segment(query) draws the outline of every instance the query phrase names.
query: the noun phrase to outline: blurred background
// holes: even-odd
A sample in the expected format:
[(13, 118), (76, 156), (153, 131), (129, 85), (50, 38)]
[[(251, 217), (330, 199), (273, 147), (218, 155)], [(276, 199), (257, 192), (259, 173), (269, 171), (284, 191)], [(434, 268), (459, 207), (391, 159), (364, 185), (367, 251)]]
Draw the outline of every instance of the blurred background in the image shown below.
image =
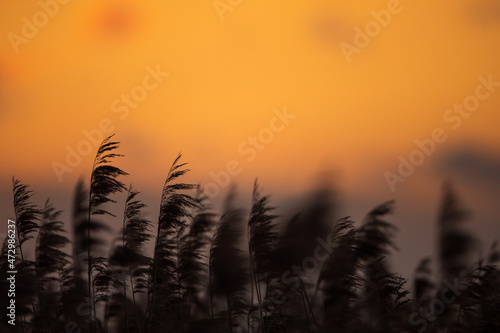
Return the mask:
[[(328, 172), (337, 191), (340, 216), (351, 216), (359, 222), (370, 209), (384, 201), (396, 199), (396, 212), (391, 220), (400, 230), (396, 241), (400, 249), (393, 258), (395, 268), (409, 277), (419, 259), (433, 252), (435, 245), (435, 223), (443, 182), (451, 179), (465, 207), (472, 212), (469, 228), (487, 245), (500, 236), (500, 86), (478, 105), (477, 110), (452, 122), (445, 118), (446, 111), (475, 93), (481, 78), (500, 82), (500, 2), (496, 0), (389, 1), (379, 0), (349, 2), (314, 0), (303, 2), (250, 0), (236, 1), (128, 1), (106, 0), (24, 1), (4, 0), (0, 5), (0, 199), (1, 225), (13, 216), (11, 176), (15, 176), (35, 189), (37, 204), (51, 196), (58, 208), (70, 211), (72, 190), (80, 176), (88, 180), (97, 145), (89, 143), (85, 133), (115, 134), (124, 155), (118, 165), (131, 174), (126, 181), (142, 191), (154, 220), (165, 175), (179, 151), (192, 170), (186, 180), (204, 185), (217, 183), (211, 175), (226, 171), (228, 162), (236, 161), (237, 171), (229, 180), (239, 185), (242, 203), (250, 205), (251, 188), (257, 176), (266, 193), (272, 193), (275, 204), (285, 208), (316, 185), (322, 174)], [(393, 192), (386, 179), (386, 171), (397, 175), (401, 157), (407, 159), (418, 147), (414, 141), (430, 139), (435, 128), (441, 128), (447, 138), (402, 182), (395, 183)], [(358, 28), (364, 31), (376, 14), (393, 6), (399, 9), (379, 31), (372, 32), (367, 46), (356, 47)], [(279, 131), (266, 136), (274, 118), (285, 110), (294, 117)], [(93, 150), (69, 167), (67, 161), (68, 150), (89, 149)], [(211, 200), (217, 205), (228, 188), (220, 186)], [(347, 57), (341, 45), (348, 45), (358, 49)], [(103, 125), (110, 133), (99, 130)]]

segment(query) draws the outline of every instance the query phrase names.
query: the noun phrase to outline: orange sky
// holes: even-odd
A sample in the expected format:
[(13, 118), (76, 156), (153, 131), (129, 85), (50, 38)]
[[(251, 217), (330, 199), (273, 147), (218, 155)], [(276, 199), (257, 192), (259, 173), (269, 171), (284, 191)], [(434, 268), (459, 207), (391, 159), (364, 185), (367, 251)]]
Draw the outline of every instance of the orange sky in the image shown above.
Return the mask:
[[(448, 151), (468, 145), (480, 147), (486, 156), (497, 156), (500, 149), (500, 87), (455, 131), (443, 119), (443, 113), (449, 108), (475, 92), (479, 76), (500, 80), (500, 4), (495, 0), (400, 1), (398, 14), (393, 14), (390, 23), (348, 62), (339, 45), (343, 42), (354, 45), (355, 27), (361, 28), (374, 19), (371, 12), (386, 10), (393, 1), (283, 1), (244, 0), (219, 16), (212, 0), (198, 1), (196, 5), (183, 1), (141, 1), (65, 0), (35, 35), (16, 47), (11, 44), (12, 34), (23, 35), (24, 16), (31, 22), (41, 9), (37, 1), (2, 1), (0, 7), (0, 60), (1, 197), (9, 198), (10, 178), (14, 174), (46, 196), (63, 191), (69, 193), (80, 174), (88, 175), (92, 160), (89, 155), (59, 182), (53, 168), (53, 162), (65, 163), (67, 145), (74, 149), (86, 138), (81, 131), (98, 128), (102, 119), (110, 119), (126, 156), (120, 163), (139, 189), (159, 191), (167, 168), (180, 150), (192, 167), (192, 181), (211, 182), (209, 173), (224, 170), (228, 161), (236, 160), (243, 171), (233, 179), (247, 189), (258, 175), (270, 191), (287, 194), (299, 191), (315, 172), (328, 168), (337, 170), (341, 189), (371, 205), (396, 197), (414, 211), (419, 205), (416, 200), (437, 189), (443, 177), (434, 175), (431, 166)], [(407, 156), (416, 148), (414, 140), (429, 138), (436, 127), (444, 129), (448, 138), (395, 193), (391, 192), (384, 178), (384, 171), (397, 171), (399, 155)], [(273, 110), (285, 108), (296, 117), (249, 162), (238, 151), (238, 146), (267, 127), (274, 116)], [(148, 67), (170, 73), (123, 119), (112, 108), (113, 102), (143, 83)], [(10, 209), (8, 201), (1, 206), (2, 216)]]

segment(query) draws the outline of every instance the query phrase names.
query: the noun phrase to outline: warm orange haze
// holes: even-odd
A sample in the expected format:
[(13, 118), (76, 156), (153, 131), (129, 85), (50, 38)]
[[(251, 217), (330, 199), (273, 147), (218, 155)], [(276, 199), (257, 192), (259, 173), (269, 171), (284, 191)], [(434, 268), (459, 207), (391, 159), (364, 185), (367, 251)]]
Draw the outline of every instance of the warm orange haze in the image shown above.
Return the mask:
[(473, 218), (468, 227), (485, 245), (476, 251), (478, 258), (500, 234), (500, 2), (495, 0), (410, 0), (342, 1), (320, 0), (298, 1), (228, 0), (212, 1), (63, 0), (3, 1), (0, 5), (0, 209), (1, 225), (14, 216), (11, 176), (17, 177), (36, 191), (35, 199), (41, 203), (48, 197), (68, 213), (75, 184), (81, 176), (88, 182), (94, 157), (102, 139), (116, 132), (114, 139), (121, 142), (118, 166), (130, 174), (125, 182), (134, 184), (150, 207), (148, 213), (154, 219), (164, 178), (179, 151), (191, 170), (185, 180), (202, 185), (218, 207), (232, 182), (238, 185), (243, 202), (250, 203), (250, 195), (255, 177), (277, 205), (289, 209), (298, 197), (326, 179), (319, 175), (328, 174), (336, 190), (340, 216), (351, 216), (358, 221), (375, 205), (395, 198), (397, 211), (389, 218), (399, 229), (396, 239), (399, 250), (390, 259), (398, 270), (410, 277), (421, 257), (431, 254), (436, 245), (435, 222), (443, 182), (450, 181)]

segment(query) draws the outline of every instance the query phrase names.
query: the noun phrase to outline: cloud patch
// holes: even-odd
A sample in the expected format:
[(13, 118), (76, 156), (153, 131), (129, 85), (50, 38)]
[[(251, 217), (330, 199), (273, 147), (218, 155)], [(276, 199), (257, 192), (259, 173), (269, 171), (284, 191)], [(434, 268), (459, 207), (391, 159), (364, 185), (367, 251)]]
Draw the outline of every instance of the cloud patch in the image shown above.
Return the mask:
[(490, 153), (469, 147), (465, 148), (455, 149), (436, 162), (436, 170), (440, 175), (445, 174), (446, 176), (457, 177), (461, 180), (464, 180), (477, 186), (491, 188), (500, 191), (500, 155), (494, 155)]

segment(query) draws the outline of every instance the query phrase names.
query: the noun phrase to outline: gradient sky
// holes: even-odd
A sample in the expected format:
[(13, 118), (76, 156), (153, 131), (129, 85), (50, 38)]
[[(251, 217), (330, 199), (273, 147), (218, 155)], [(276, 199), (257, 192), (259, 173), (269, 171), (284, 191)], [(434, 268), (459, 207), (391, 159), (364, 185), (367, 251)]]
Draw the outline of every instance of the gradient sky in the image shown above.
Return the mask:
[[(4, 0), (0, 5), (0, 150), (1, 221), (12, 216), (10, 177), (14, 175), (37, 190), (40, 203), (49, 195), (65, 205), (78, 177), (89, 174), (92, 161), (90, 154), (60, 182), (53, 169), (53, 162), (65, 163), (67, 145), (74, 149), (86, 138), (81, 131), (98, 128), (102, 119), (110, 119), (125, 156), (119, 163), (132, 176), (128, 179), (154, 201), (160, 191), (167, 169), (180, 150), (192, 169), (189, 180), (205, 184), (212, 181), (209, 173), (224, 170), (228, 161), (236, 160), (243, 171), (232, 179), (247, 191), (257, 175), (267, 191), (283, 201), (308, 188), (314, 174), (324, 170), (334, 170), (344, 213), (359, 220), (368, 209), (381, 202), (395, 198), (399, 209), (393, 220), (402, 230), (397, 242), (402, 249), (396, 261), (409, 272), (418, 258), (432, 251), (432, 226), (439, 201), (439, 189), (444, 179), (452, 178), (467, 207), (476, 212), (474, 230), (487, 241), (500, 236), (498, 198), (500, 191), (500, 87), (456, 130), (442, 118), (446, 110), (475, 92), (479, 75), (500, 81), (500, 3), (496, 0), (400, 0), (399, 13), (392, 15), (390, 23), (348, 62), (341, 50), (340, 43), (354, 44), (356, 26), (362, 29), (374, 19), (371, 12), (387, 9), (391, 1), (282, 1), (245, 0), (223, 13), (223, 21), (211, 0), (199, 1), (194, 5), (184, 1), (66, 1), (39, 31), (16, 49), (8, 38), (22, 34), (25, 16), (31, 23), (41, 8), (37, 1)], [(397, 172), (399, 155), (406, 157), (417, 148), (414, 141), (430, 138), (434, 128), (442, 128), (448, 137), (393, 194), (384, 177), (384, 171)], [(270, 124), (275, 109), (285, 109), (296, 117), (249, 162), (237, 148)], [(148, 67), (170, 73), (122, 120), (112, 104), (143, 82)]]

